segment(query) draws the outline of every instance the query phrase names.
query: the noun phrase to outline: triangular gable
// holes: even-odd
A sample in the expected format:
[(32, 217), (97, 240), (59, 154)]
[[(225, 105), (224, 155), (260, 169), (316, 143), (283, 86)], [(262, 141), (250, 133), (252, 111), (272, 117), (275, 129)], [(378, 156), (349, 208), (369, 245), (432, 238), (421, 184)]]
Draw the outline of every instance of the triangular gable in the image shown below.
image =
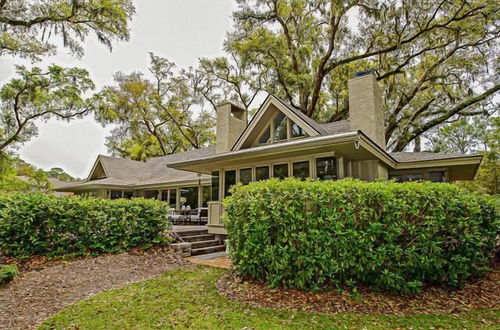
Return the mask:
[(87, 181), (95, 180), (109, 177), (101, 160), (99, 155), (90, 172)]
[(312, 123), (312, 119), (308, 118), (305, 114), (300, 113), (298, 110), (292, 109), (276, 97), (270, 94), (263, 103), (254, 116), (248, 125), (237, 140), (232, 149), (234, 151), (246, 148), (254, 144), (254, 143), (261, 135), (266, 128), (270, 121), (275, 116), (277, 112), (281, 112), (293, 122), (299, 126), (308, 136), (314, 136), (321, 135), (322, 132), (317, 128), (313, 127)]

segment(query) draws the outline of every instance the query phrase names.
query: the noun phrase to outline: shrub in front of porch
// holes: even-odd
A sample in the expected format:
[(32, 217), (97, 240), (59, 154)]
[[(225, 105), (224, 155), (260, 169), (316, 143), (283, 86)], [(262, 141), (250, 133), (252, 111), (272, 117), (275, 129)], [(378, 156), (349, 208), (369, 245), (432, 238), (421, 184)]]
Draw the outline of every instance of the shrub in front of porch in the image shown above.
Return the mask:
[(365, 182), (350, 179), (338, 181), (302, 181), (294, 179), (288, 179), (283, 181), (273, 180), (258, 182), (245, 186), (236, 186), (233, 190), (233, 195), (225, 200), (225, 223), (228, 233), (232, 262), (241, 276), (262, 280), (273, 286), (281, 286), (312, 290), (361, 284), (376, 289), (409, 294), (418, 293), (424, 284), (461, 287), (467, 279), (482, 276), (493, 262), (500, 227), (499, 212), (491, 198), (468, 192), (454, 185), (425, 182), (419, 183)]
[(169, 238), (165, 231), (171, 228), (171, 224), (167, 219), (167, 204), (158, 201), (142, 199), (124, 200), (109, 200), (71, 196), (59, 198), (54, 196), (40, 193), (34, 193), (24, 194), (0, 194), (0, 253), (17, 257), (24, 257), (33, 255), (56, 256), (71, 254), (75, 255), (98, 254), (109, 252), (118, 252), (133, 247), (148, 247), (155, 244), (168, 244)]

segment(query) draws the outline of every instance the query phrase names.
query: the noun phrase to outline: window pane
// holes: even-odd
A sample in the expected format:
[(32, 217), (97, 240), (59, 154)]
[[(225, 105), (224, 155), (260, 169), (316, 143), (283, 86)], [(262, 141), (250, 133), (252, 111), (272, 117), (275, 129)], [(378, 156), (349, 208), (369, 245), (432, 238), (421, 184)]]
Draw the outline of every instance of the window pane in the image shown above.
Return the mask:
[(169, 204), (170, 208), (175, 209), (176, 209), (176, 200), (177, 190), (175, 189), (170, 189), (169, 192)]
[(161, 201), (168, 202), (168, 190), (162, 190), (161, 193)]
[(292, 138), (303, 137), (307, 136), (307, 135), (303, 129), (300, 126), (293, 122), (291, 122), (291, 136)]
[(240, 182), (245, 185), (250, 183), (251, 181), (252, 183), (252, 169), (250, 168), (248, 169), (240, 169)]
[(398, 174), (394, 175), (389, 174), (391, 175), (389, 175), (389, 180), (395, 180), (395, 182), (401, 183), (399, 182), (404, 182), (404, 178), (403, 175)]
[(122, 191), (116, 190), (112, 190), (110, 195), (110, 199), (113, 199), (111, 200), (122, 198)]
[(337, 177), (336, 158), (334, 157), (325, 157), (323, 158), (317, 158), (316, 160), (316, 164), (317, 178), (321, 180), (335, 180), (339, 177)]
[(274, 133), (274, 139), (275, 141), (286, 140), (287, 138), (287, 133), (286, 118), (284, 114), (280, 112), (275, 118), (274, 121), (275, 132)]
[(293, 175), (294, 177), (304, 179), (310, 177), (309, 170), (309, 161), (303, 161), (301, 162), (297, 162), (293, 163)]
[(274, 178), (284, 179), (284, 178), (288, 177), (288, 164), (279, 164), (273, 166), (273, 174)]
[(260, 167), (256, 167), (256, 181), (265, 180), (269, 179), (269, 166), (264, 166)]
[(134, 192), (132, 191), (125, 191), (124, 194), (124, 198), (129, 199), (133, 198), (134, 194)]
[(432, 182), (444, 182), (444, 171), (433, 171), (429, 172), (429, 180)]
[(219, 199), (219, 171), (213, 171), (211, 175), (211, 199), (209, 200), (214, 201), (218, 201)]
[(270, 126), (267, 126), (265, 130), (260, 137), (258, 141), (260, 144), (264, 144), (269, 142), (270, 138)]
[(416, 181), (423, 180), (424, 178), (422, 173), (414, 173), (410, 174), (406, 174), (405, 177), (405, 181)]
[(181, 205), (190, 206), (192, 210), (198, 207), (198, 187), (186, 187), (184, 188), (180, 188), (180, 196), (183, 201), (185, 198), (185, 202), (181, 203)]
[(236, 170), (230, 170), (224, 172), (224, 179), (225, 177), (224, 184), (224, 197), (230, 196), (229, 190), (232, 186), (236, 184)]
[(159, 192), (157, 191), (159, 190), (149, 190), (145, 191), (144, 197), (147, 199), (158, 199)]
[(202, 189), (203, 200), (202, 203), (202, 207), (207, 207), (208, 205), (208, 201), (210, 201), (211, 195), (211, 186), (203, 186)]

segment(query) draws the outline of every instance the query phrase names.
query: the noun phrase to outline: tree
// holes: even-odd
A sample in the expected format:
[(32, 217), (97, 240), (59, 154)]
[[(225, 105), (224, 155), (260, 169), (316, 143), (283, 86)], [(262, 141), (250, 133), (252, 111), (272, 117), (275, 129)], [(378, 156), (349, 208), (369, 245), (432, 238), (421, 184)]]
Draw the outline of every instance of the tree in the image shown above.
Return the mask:
[(45, 172), (48, 178), (54, 178), (58, 179), (62, 181), (76, 181), (76, 179), (64, 171), (64, 169), (56, 167), (55, 167), (53, 168), (52, 168), (48, 171)]
[[(130, 0), (117, 1), (101, 0), (91, 0), (87, 1), (75, 0), (38, 1), (32, 0), (20, 0), (16, 1), (0, 0), (0, 56), (12, 56), (25, 58), (35, 61), (44, 56), (55, 54), (56, 46), (48, 41), (55, 35), (61, 38), (64, 46), (77, 56), (83, 55), (82, 44), (90, 33), (94, 33), (99, 41), (111, 49), (114, 40), (129, 40), (128, 21), (135, 11)], [(92, 106), (91, 101), (84, 98), (84, 93), (95, 88), (86, 70), (75, 68), (63, 68), (55, 64), (45, 70), (37, 67), (29, 69), (23, 66), (16, 66), (17, 76), (0, 89), (0, 151), (25, 142), (38, 133), (33, 120), (55, 118), (67, 120), (84, 115)]]
[(91, 32), (95, 34), (99, 41), (111, 49), (115, 40), (129, 40), (128, 24), (130, 17), (136, 12), (130, 0), (113, 1), (107, 0), (59, 0), (49, 1), (19, 0), (15, 1), (5, 0), (0, 0), (0, 52), (0, 56), (11, 55), (36, 60), (43, 56), (53, 54), (57, 48), (49, 41), (52, 36), (58, 36), (62, 38), (64, 46), (69, 48), (72, 53), (78, 56), (83, 55), (83, 48), (81, 44)]
[[(200, 148), (209, 144), (214, 140), (214, 134), (211, 129), (214, 125), (214, 120), (210, 113), (201, 108), (203, 101), (203, 97), (199, 92), (200, 76), (193, 70), (182, 70), (178, 73), (174, 73), (175, 65), (166, 59), (150, 54), (150, 62), (149, 71), (151, 78), (147, 80), (142, 73), (134, 73), (128, 74), (116, 73), (114, 77), (116, 85), (112, 86), (106, 86), (97, 97), (100, 101), (96, 114), (96, 119), (103, 124), (115, 123), (117, 127), (111, 132), (111, 136), (107, 138), (107, 147), (112, 153), (120, 156), (138, 160), (144, 160), (151, 157), (166, 155), (187, 150)], [(199, 111), (198, 116), (194, 119), (194, 111), (197, 106)]]
[(225, 49), (242, 59), (247, 69), (263, 75), (263, 90), (280, 95), (309, 116), (321, 121), (333, 121), (348, 118), (347, 80), (357, 71), (373, 69), (383, 89), (386, 115), (386, 140), (390, 150), (402, 151), (410, 142), (432, 129), (458, 116), (490, 115), (497, 105), (491, 100), (500, 88), (497, 63), (499, 29), (497, 3), (492, 0), (469, 1), (465, 0), (382, 1), (364, 0), (337, 1), (331, 0), (237, 0), (239, 6), (234, 15), (234, 25), (225, 42)]
[(92, 101), (84, 99), (84, 94), (95, 87), (86, 70), (75, 68), (63, 68), (52, 64), (46, 71), (36, 68), (29, 70), (22, 66), (17, 66), (17, 77), (13, 79), (2, 87), (0, 91), (0, 124), (3, 128), (0, 135), (0, 151), (12, 146), (25, 142), (37, 134), (37, 128), (33, 121), (38, 119), (47, 120), (54, 117), (67, 120), (84, 115), (92, 108)]
[(428, 136), (429, 140), (428, 144), (432, 152), (456, 153), (469, 154), (478, 151), (482, 146), (486, 147), (484, 139), (487, 134), (488, 127), (486, 126), (487, 118), (479, 118), (472, 120), (468, 120), (465, 116), (455, 122), (445, 126), (440, 127), (435, 134)]

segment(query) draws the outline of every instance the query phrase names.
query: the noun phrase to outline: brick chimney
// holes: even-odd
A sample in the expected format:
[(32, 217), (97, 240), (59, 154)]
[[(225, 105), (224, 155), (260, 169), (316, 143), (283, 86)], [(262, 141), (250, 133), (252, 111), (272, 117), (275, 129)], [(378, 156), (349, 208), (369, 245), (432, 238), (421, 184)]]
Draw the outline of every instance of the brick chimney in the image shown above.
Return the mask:
[(232, 147), (243, 131), (246, 128), (248, 119), (247, 111), (234, 104), (229, 102), (221, 104), (217, 108), (216, 138), (216, 153), (221, 153), (230, 151)]
[(360, 130), (376, 143), (384, 149), (386, 148), (384, 122), (384, 115), (382, 107), (382, 97), (380, 88), (372, 71), (358, 72), (353, 79), (348, 80), (349, 102), (349, 108), (350, 126), (351, 130)]

